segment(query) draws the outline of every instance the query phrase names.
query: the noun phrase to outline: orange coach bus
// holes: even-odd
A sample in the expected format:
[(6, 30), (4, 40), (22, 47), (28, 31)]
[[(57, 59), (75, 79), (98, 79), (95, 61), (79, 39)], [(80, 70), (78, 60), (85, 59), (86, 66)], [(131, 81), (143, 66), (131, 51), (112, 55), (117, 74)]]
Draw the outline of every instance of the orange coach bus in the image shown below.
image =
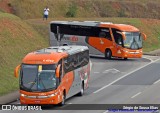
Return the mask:
[(143, 53), (142, 52), (142, 39), (146, 40), (146, 36), (144, 33), (140, 33), (139, 29), (135, 27), (130, 25), (120, 24), (115, 24), (108, 22), (87, 21), (80, 22), (78, 21), (52, 21), (50, 24), (50, 42), (51, 46), (54, 46), (60, 43), (60, 45), (84, 45), (89, 47), (90, 53), (92, 55), (104, 55), (108, 60), (112, 57), (117, 57), (126, 59), (129, 58), (141, 58)]
[(82, 96), (84, 92), (84, 88), (85, 90), (88, 86), (88, 83), (90, 72), (89, 50), (87, 46), (54, 46), (46, 48), (27, 54), (22, 61), (22, 64), (16, 67), (14, 73), (16, 78), (20, 75), (19, 80), (20, 78), (20, 103), (23, 104), (59, 104), (63, 105), (65, 103), (65, 99), (66, 99), (76, 94)]

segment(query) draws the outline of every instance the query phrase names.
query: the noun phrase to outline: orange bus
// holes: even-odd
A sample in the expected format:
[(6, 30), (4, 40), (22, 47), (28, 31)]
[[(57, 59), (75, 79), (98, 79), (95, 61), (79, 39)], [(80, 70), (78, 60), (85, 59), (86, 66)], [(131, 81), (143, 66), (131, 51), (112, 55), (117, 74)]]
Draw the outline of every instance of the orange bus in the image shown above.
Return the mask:
[(26, 55), (22, 61), (22, 64), (18, 65), (15, 69), (14, 74), (16, 78), (20, 75), (19, 80), (20, 78), (20, 103), (23, 104), (59, 104), (63, 105), (65, 103), (65, 99), (66, 99), (76, 94), (77, 94), (81, 96), (83, 95), (84, 91), (88, 86), (88, 84), (90, 72), (89, 50), (87, 46), (54, 46), (46, 48), (33, 52), (32, 52)]
[(110, 22), (87, 21), (79, 22), (81, 21), (79, 21), (52, 21), (50, 24), (50, 42), (51, 46), (54, 46), (60, 43), (60, 45), (84, 45), (89, 47), (90, 53), (92, 55), (104, 55), (108, 60), (112, 57), (117, 57), (126, 59), (129, 58), (141, 58), (143, 53), (142, 50), (142, 39), (146, 40), (146, 36), (145, 34), (140, 32), (136, 27), (130, 25), (120, 24), (114, 24)]

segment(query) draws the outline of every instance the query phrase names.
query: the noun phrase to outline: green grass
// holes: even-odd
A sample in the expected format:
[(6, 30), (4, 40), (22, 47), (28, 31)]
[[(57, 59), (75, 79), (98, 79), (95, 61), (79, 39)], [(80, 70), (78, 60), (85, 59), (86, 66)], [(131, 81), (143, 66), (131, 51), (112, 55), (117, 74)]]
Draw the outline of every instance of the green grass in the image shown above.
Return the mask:
[(142, 32), (143, 32), (147, 35), (147, 39), (143, 44), (143, 48), (144, 52), (147, 52), (158, 49), (160, 48), (160, 20), (152, 19), (146, 19), (130, 18), (49, 18), (49, 20), (47, 21), (42, 21), (42, 19), (31, 19), (26, 21), (36, 28), (38, 32), (44, 36), (49, 36), (49, 22), (55, 20), (60, 20), (75, 21), (73, 20), (84, 21), (89, 20), (96, 21), (100, 21), (111, 22), (121, 24), (127, 24), (132, 25), (138, 28)]
[(14, 69), (17, 65), (21, 63), (23, 57), (28, 53), (35, 50), (49, 46), (48, 45), (48, 39), (43, 37), (36, 31), (35, 31), (33, 27), (32, 27), (24, 21), (20, 19), (20, 18), (10, 14), (4, 13), (0, 13), (0, 53), (1, 51), (0, 58), (0, 87), (0, 96), (10, 92), (14, 91), (18, 89), (18, 79), (14, 78), (13, 72), (14, 74)]
[(90, 17), (88, 18), (97, 17), (121, 17), (140, 18), (155, 18), (160, 19), (160, 15), (159, 14), (160, 10), (159, 5), (160, 7), (160, 0), (112, 0), (11, 0), (10, 4), (12, 5), (15, 10), (15, 14), (20, 17), (24, 19), (38, 18), (42, 18), (43, 12), (43, 10), (47, 5), (50, 9), (50, 15), (49, 13), (50, 18), (55, 18), (64, 17), (68, 17), (65, 15), (69, 13), (69, 14), (74, 12), (74, 16), (77, 17)]

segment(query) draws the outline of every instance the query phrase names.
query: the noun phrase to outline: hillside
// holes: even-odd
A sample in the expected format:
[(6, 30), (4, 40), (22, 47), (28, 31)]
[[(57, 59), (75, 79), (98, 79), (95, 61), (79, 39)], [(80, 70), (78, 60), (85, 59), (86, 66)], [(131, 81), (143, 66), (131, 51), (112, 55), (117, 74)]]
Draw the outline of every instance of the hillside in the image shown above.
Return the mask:
[[(86, 20), (99, 21), (107, 21), (115, 23), (125, 24), (129, 24), (134, 26), (138, 28), (147, 35), (147, 39), (144, 43), (144, 51), (150, 51), (155, 50), (160, 48), (160, 13), (159, 15), (160, 9), (160, 0), (155, 0), (151, 2), (151, 0), (136, 0), (132, 1), (128, 0), (0, 0), (0, 53), (1, 51), (0, 58), (0, 78), (1, 76), (0, 83), (1, 87), (0, 88), (0, 96), (15, 90), (18, 88), (18, 79), (14, 78), (13, 75), (14, 68), (19, 64), (24, 56), (29, 52), (42, 48), (49, 46), (49, 22), (55, 20), (78, 20), (82, 21)], [(48, 21), (42, 21), (43, 10), (46, 5), (50, 8), (50, 13)], [(9, 13), (3, 13), (7, 11)], [(127, 18), (129, 17), (135, 17), (133, 18)], [(14, 14), (7, 14), (12, 13)], [(74, 17), (76, 18), (69, 18)]]
[(8, 93), (17, 89), (18, 87), (18, 79), (15, 79), (13, 75), (14, 71), (14, 68), (20, 63), (21, 63), (22, 58), (29, 52), (48, 46), (48, 43), (46, 38), (44, 38), (40, 35), (29, 25), (18, 17), (11, 14), (6, 13), (2, 13), (0, 12), (0, 55), (0, 87), (0, 96), (4, 94)]
[(160, 0), (9, 0), (9, 5), (12, 6), (16, 15), (24, 19), (37, 18), (42, 18), (43, 12), (44, 7), (48, 6), (50, 9), (50, 18), (67, 17), (89, 17), (87, 18), (96, 17), (120, 17), (139, 18), (149, 18), (160, 19), (160, 13), (159, 15), (160, 9)]
[(94, 21), (101, 21), (117, 23), (122, 24), (127, 24), (132, 25), (140, 29), (140, 31), (145, 33), (147, 35), (147, 39), (148, 40), (144, 41), (143, 46), (144, 46), (143, 50), (146, 52), (158, 49), (160, 48), (160, 20), (154, 19), (147, 19), (131, 18), (120, 18), (117, 17), (113, 18), (49, 18), (49, 20), (47, 22), (42, 20), (43, 19), (33, 19), (25, 20), (29, 23), (43, 36), (45, 36), (49, 37), (49, 32), (48, 34), (49, 28), (49, 22), (55, 20), (66, 20), (70, 21), (72, 20), (85, 21), (89, 20)]

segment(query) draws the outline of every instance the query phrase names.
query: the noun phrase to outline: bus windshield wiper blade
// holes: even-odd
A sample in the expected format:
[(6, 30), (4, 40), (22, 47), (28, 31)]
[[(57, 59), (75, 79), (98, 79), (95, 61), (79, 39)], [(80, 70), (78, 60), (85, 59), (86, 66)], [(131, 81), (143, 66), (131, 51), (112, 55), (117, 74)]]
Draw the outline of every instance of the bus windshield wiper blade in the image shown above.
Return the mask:
[[(135, 43), (139, 49), (139, 46), (135, 39), (136, 38), (133, 38), (133, 42), (131, 43), (130, 48), (131, 48), (133, 44), (135, 47)], [(134, 47), (134, 49), (135, 49), (135, 48)]]
[(44, 88), (44, 90), (47, 90), (42, 80), (39, 78), (39, 79), (41, 82)]
[(34, 82), (32, 84), (29, 88), (30, 91), (32, 88), (36, 83), (37, 78), (35, 78)]

